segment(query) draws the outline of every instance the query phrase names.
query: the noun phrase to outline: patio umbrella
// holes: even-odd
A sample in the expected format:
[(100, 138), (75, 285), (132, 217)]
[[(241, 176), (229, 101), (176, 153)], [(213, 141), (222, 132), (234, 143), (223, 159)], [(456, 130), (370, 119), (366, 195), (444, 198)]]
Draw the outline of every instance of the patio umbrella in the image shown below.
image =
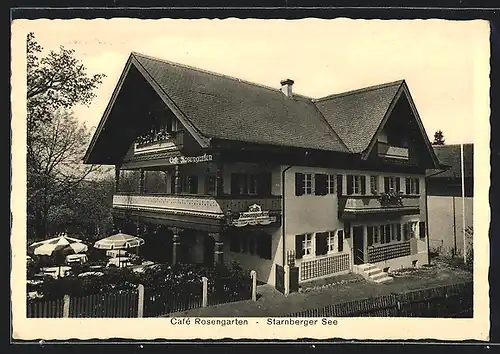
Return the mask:
[[(116, 250), (132, 248), (136, 248), (137, 251), (139, 249), (137, 248), (145, 243), (144, 239), (135, 236), (122, 233), (118, 233), (97, 241), (95, 242), (94, 247), (98, 249), (112, 250)], [(118, 258), (119, 260), (120, 256), (119, 254)]]
[(38, 256), (43, 255), (51, 257), (56, 256), (64, 256), (69, 254), (73, 254), (85, 252), (88, 250), (88, 246), (84, 244), (81, 240), (74, 238), (67, 237), (66, 234), (58, 237), (34, 243), (28, 247), (28, 252)]

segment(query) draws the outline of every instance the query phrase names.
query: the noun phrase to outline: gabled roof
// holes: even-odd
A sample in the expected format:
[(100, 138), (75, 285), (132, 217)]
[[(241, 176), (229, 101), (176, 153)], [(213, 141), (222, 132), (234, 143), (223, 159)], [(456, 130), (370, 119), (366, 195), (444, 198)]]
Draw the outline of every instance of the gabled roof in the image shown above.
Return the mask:
[(367, 149), (396, 96), (404, 80), (398, 81), (384, 84), (360, 89), (340, 94), (331, 95), (314, 101), (317, 107), (347, 146), (352, 153), (362, 153)]
[[(448, 165), (449, 169), (441, 173), (433, 175), (431, 178), (461, 178), (461, 149), (460, 144), (454, 144), (450, 145), (432, 145), (435, 153), (441, 164)], [(464, 177), (469, 178), (473, 178), (473, 143), (463, 144), (464, 152)]]
[(138, 53), (132, 54), (154, 82), (161, 88), (202, 135), (207, 137), (256, 143), (345, 152), (348, 151), (340, 139), (324, 120), (310, 100), (296, 95), (292, 98), (288, 98), (278, 90), (240, 80), (227, 76), (213, 73), (167, 61), (149, 57)]
[[(175, 115), (202, 148), (209, 147), (212, 139), (220, 139), (267, 145), (283, 146), (348, 153), (363, 154), (362, 159), (370, 151), (377, 133), (383, 126), (395, 103), (402, 93), (406, 94), (413, 109), (413, 104), (403, 80), (316, 99), (294, 94), (292, 98), (286, 96), (279, 90), (239, 79), (132, 52), (129, 58), (109, 103), (84, 158), (85, 163), (117, 163), (112, 161), (117, 157), (107, 159), (97, 158), (95, 150), (104, 149), (106, 145), (98, 142), (110, 138), (104, 136), (104, 132), (116, 129), (121, 123), (115, 119), (113, 125), (108, 122), (115, 102), (131, 68), (137, 71), (156, 92), (163, 102)], [(428, 144), (430, 154), (436, 159), (417, 113), (416, 120)]]

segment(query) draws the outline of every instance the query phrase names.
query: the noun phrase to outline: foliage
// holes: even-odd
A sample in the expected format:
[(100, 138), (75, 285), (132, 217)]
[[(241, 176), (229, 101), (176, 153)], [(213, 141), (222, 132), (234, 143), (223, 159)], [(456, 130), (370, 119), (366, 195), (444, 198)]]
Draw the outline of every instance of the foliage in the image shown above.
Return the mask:
[(445, 143), (443, 132), (440, 130), (439, 130), (434, 133), (434, 140), (432, 144), (433, 145), (444, 145)]
[(28, 119), (28, 130), (32, 130), (40, 124), (52, 120), (53, 112), (61, 109), (70, 109), (77, 104), (89, 105), (95, 96), (94, 90), (101, 84), (105, 74), (98, 74), (91, 76), (87, 75), (85, 66), (74, 56), (75, 52), (73, 49), (66, 49), (61, 45), (58, 52), (51, 50), (48, 55), (40, 59), (39, 56), (43, 49), (36, 41), (34, 33), (29, 33), (27, 37), (27, 97)]
[(73, 211), (71, 203), (67, 203), (68, 197), (82, 181), (98, 170), (95, 166), (81, 164), (90, 135), (89, 130), (72, 115), (71, 109), (78, 104), (89, 105), (95, 96), (94, 90), (100, 85), (104, 75), (87, 76), (85, 67), (74, 55), (74, 51), (61, 46), (58, 52), (50, 51), (46, 57), (39, 58), (43, 48), (36, 42), (34, 34), (30, 33), (27, 38), (27, 146), (28, 238), (35, 240), (46, 237), (60, 230)]
[(393, 206), (398, 206), (402, 205), (402, 193), (398, 191), (398, 192), (391, 190), (390, 191), (381, 193), (378, 198), (381, 204), (381, 205), (386, 206), (390, 205)]
[(201, 291), (201, 283), (202, 277), (207, 277), (212, 285), (211, 292), (234, 294), (246, 292), (252, 284), (249, 275), (245, 274), (241, 267), (235, 264), (231, 268), (221, 264), (213, 268), (208, 268), (190, 264), (178, 264), (174, 265), (160, 264), (146, 269), (143, 273), (134, 272), (128, 268), (106, 268), (102, 270), (103, 275), (77, 276), (80, 272), (89, 271), (89, 266), (75, 266), (71, 275), (63, 278), (47, 280), (39, 289), (45, 299), (58, 299), (67, 294), (71, 296), (81, 296), (135, 288), (142, 283), (148, 291), (159, 291), (179, 295), (199, 295)]

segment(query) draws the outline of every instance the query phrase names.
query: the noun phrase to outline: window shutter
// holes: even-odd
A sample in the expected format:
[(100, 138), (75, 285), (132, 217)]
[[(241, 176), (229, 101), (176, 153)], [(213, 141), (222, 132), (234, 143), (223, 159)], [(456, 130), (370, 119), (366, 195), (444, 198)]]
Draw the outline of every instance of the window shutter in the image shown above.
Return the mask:
[(416, 187), (416, 194), (418, 194), (419, 196), (420, 192), (420, 187), (419, 182), (421, 181), (417, 178), (415, 179)]
[(326, 195), (327, 193), (327, 175), (325, 174), (315, 174), (315, 179), (314, 183), (315, 195)]
[(316, 255), (323, 255), (327, 254), (327, 239), (328, 233), (324, 232), (320, 233), (316, 233)]
[(191, 175), (191, 180), (190, 191), (191, 193), (196, 194), (198, 193), (198, 177), (197, 175), (193, 175), (192, 177)]
[(410, 224), (406, 223), (404, 224), (403, 225), (403, 237), (405, 241), (409, 240), (410, 236), (409, 238), (409, 225)]
[(259, 195), (263, 195), (268, 196), (272, 194), (272, 178), (271, 173), (261, 173), (258, 177), (258, 181), (257, 192)]
[(389, 191), (389, 177), (384, 177), (384, 191), (387, 192)]
[(338, 230), (337, 234), (338, 238), (338, 252), (342, 252), (343, 250), (344, 230)]
[(421, 238), (425, 238), (426, 230), (425, 231), (425, 226), (426, 226), (424, 221), (420, 221), (422, 222), (419, 222), (419, 237)]
[(175, 194), (175, 175), (172, 174), (170, 180), (171, 178), (171, 194)]
[(401, 191), (401, 182), (399, 177), (396, 177), (396, 190), (394, 191), (399, 192)]
[(410, 186), (411, 180), (412, 179), (408, 178), (405, 180), (406, 186), (406, 194), (410, 194), (411, 190), (410, 192)]
[(373, 242), (373, 227), (368, 226), (367, 229), (367, 244), (368, 246), (372, 246)]
[(239, 195), (239, 183), (240, 175), (237, 173), (232, 173), (231, 176), (231, 195)]
[(305, 177), (303, 173), (295, 173), (295, 194), (296, 196), (300, 196), (304, 194), (304, 183)]
[(295, 249), (296, 259), (301, 259), (303, 256), (303, 242), (305, 239), (305, 235), (296, 235), (295, 242)]
[(347, 175), (347, 195), (349, 195), (353, 194), (353, 176), (351, 175)]
[(364, 195), (366, 194), (366, 176), (362, 175), (364, 176), (361, 176), (361, 194)]
[(401, 226), (400, 224), (396, 224), (396, 237), (397, 241), (400, 241), (401, 239)]
[(343, 191), (343, 180), (342, 175), (337, 175), (337, 195), (340, 196), (342, 195)]

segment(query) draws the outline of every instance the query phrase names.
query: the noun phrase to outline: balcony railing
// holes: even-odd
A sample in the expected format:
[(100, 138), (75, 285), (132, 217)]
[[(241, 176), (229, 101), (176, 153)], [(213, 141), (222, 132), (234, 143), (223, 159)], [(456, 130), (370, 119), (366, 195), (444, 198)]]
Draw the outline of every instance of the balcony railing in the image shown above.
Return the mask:
[(113, 195), (113, 208), (141, 211), (147, 211), (208, 217), (218, 219), (226, 218), (230, 212), (232, 216), (238, 217), (237, 213), (247, 212), (250, 206), (256, 204), (260, 206), (263, 211), (268, 211), (275, 215), (281, 213), (281, 196), (243, 197), (192, 195), (160, 194), (142, 194), (122, 193)]
[(409, 152), (408, 148), (404, 147), (401, 147), (393, 146), (383, 142), (378, 142), (378, 155), (381, 157), (395, 159), (404, 160), (408, 160), (409, 158)]
[(342, 219), (351, 219), (356, 218), (357, 215), (394, 213), (413, 214), (418, 214), (420, 211), (420, 196), (409, 196), (403, 195), (398, 202), (385, 202), (381, 201), (379, 196), (375, 195), (371, 196), (344, 196), (339, 198), (339, 217)]
[(177, 150), (183, 147), (183, 131), (178, 131), (174, 132), (162, 134), (158, 134), (148, 138), (143, 138), (134, 144), (134, 154), (140, 154), (172, 150)]
[(408, 240), (403, 242), (395, 243), (377, 246), (369, 247), (368, 252), (368, 262), (373, 263), (404, 256), (408, 256), (411, 254), (410, 243)]

